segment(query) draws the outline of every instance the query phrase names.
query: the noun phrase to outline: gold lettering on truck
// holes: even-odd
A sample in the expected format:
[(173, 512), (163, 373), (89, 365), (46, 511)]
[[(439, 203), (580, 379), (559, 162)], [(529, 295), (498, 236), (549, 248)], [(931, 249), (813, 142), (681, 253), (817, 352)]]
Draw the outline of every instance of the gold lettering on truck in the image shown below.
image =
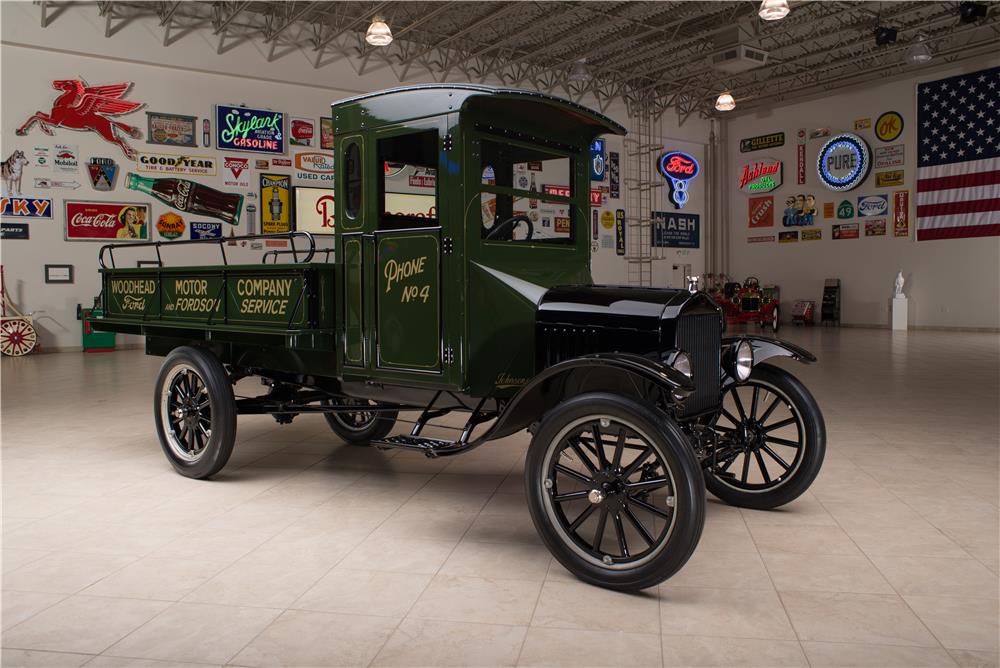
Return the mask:
[(261, 315), (282, 316), (286, 314), (293, 282), (292, 278), (243, 278), (236, 281), (236, 293), (241, 299), (239, 307), (240, 313), (246, 315)]
[[(404, 279), (410, 278), (424, 273), (427, 256), (422, 256), (400, 262), (394, 259), (388, 260), (384, 266), (383, 273), (386, 283), (386, 293), (390, 292), (394, 284)], [(427, 303), (430, 295), (430, 287), (427, 283), (422, 285), (403, 285), (401, 293), (400, 301), (404, 303), (420, 299), (423, 303)]]

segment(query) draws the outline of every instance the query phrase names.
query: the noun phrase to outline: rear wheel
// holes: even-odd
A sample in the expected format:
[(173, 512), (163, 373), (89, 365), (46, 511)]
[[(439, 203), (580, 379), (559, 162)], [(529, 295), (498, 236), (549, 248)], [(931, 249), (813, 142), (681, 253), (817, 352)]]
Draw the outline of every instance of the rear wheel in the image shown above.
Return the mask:
[(235, 442), (236, 426), (236, 406), (231, 382), (221, 362), (209, 352), (193, 347), (180, 347), (169, 353), (161, 367), (155, 386), (154, 405), (155, 425), (162, 449), (173, 467), (184, 476), (194, 478), (208, 478), (223, 468), (229, 459)]
[(685, 564), (699, 541), (704, 522), (705, 500), (699, 465), (685, 436), (662, 412), (619, 395), (589, 392), (564, 402), (545, 415), (532, 440), (526, 460), (525, 480), (529, 509), (537, 531), (556, 559), (582, 581), (612, 589), (636, 590), (654, 586), (670, 577)]
[(340, 403), (359, 406), (359, 410), (355, 412), (347, 412), (325, 413), (324, 416), (332, 430), (342, 439), (348, 443), (358, 445), (367, 445), (370, 441), (384, 438), (393, 430), (399, 411), (380, 411), (364, 410), (364, 407), (372, 407), (378, 403), (369, 400), (344, 398)]
[(819, 473), (825, 454), (825, 427), (822, 415), (813, 397), (799, 380), (783, 369), (767, 364), (755, 365), (749, 379), (743, 383), (729, 387), (723, 398), (723, 406), (712, 423), (719, 439), (719, 448), (705, 471), (707, 489), (720, 499), (733, 505), (757, 509), (771, 509), (788, 503), (806, 491)]

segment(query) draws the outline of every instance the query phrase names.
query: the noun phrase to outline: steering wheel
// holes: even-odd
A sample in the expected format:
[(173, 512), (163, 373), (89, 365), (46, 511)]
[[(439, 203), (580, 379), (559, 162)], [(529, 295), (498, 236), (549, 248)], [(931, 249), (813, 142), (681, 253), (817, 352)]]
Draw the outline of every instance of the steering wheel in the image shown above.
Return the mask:
[(755, 288), (759, 287), (759, 279), (754, 276), (749, 276), (745, 281), (743, 287), (748, 289)]
[(530, 218), (523, 214), (519, 214), (494, 225), (484, 239), (489, 240), (497, 236), (500, 230), (508, 226), (512, 228), (519, 222), (525, 222), (528, 226), (528, 230), (527, 235), (524, 241), (531, 241), (533, 234), (533, 224)]

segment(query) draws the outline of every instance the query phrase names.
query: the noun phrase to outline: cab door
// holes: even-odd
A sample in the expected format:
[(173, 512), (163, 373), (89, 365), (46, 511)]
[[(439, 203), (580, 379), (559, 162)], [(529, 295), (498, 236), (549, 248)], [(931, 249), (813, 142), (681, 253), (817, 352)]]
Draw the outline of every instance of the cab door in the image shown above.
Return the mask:
[(374, 133), (376, 166), (383, 174), (377, 181), (376, 205), (377, 227), (374, 233), (375, 277), (370, 286), (374, 308), (375, 368), (382, 371), (438, 375), (442, 373), (444, 346), (442, 326), (441, 243), (442, 232), (438, 192), (439, 159), (442, 137), (446, 131), (443, 117), (415, 124), (378, 130)]

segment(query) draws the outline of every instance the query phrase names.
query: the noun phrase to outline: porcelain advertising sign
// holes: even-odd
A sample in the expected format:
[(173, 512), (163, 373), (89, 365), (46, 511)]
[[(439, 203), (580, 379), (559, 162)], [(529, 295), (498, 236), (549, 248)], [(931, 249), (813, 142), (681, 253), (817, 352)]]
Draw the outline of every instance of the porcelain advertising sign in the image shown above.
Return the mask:
[(859, 217), (886, 216), (888, 211), (888, 195), (876, 195), (874, 196), (868, 196), (858, 197), (857, 213)]

